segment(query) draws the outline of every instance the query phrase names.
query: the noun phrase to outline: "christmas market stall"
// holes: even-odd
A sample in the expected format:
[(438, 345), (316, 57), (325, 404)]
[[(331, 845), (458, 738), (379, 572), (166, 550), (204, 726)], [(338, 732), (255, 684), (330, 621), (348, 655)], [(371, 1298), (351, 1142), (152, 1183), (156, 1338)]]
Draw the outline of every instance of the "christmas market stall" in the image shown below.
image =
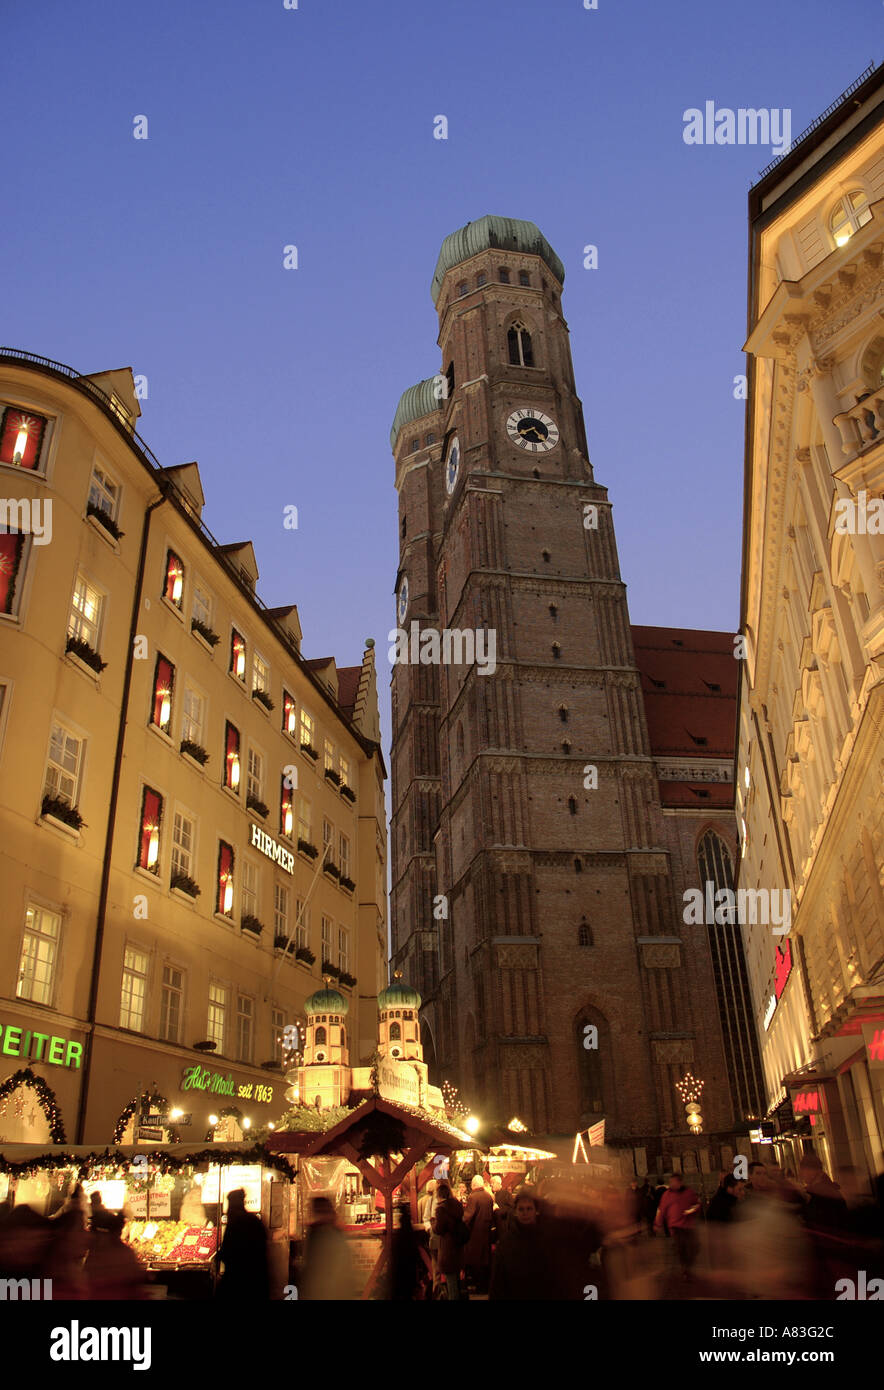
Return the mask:
[(259, 1144), (226, 1143), (156, 1146), (143, 1144), (120, 1145), (100, 1151), (84, 1147), (45, 1148), (9, 1144), (0, 1149), (0, 1199), (11, 1206), (24, 1205), (49, 1218), (71, 1202), (79, 1201), (87, 1219), (98, 1224), (107, 1213), (121, 1213), (127, 1219), (121, 1236), (145, 1266), (146, 1280), (179, 1296), (208, 1296), (219, 1273), (219, 1252), (226, 1222), (226, 1198), (237, 1187), (245, 1192), (245, 1209), (260, 1215), (267, 1229), (272, 1288), (284, 1289), (288, 1275), (291, 1166)]

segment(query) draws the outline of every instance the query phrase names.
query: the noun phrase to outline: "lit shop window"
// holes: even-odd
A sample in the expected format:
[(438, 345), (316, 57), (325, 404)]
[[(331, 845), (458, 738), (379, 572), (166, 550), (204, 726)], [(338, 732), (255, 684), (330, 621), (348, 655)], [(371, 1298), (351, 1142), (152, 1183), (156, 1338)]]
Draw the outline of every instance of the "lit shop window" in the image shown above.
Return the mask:
[(217, 881), (216, 912), (227, 917), (232, 917), (233, 913), (234, 881), (234, 852), (232, 846), (223, 841), (219, 841), (219, 847)]
[(12, 616), (17, 614), (20, 602), (21, 584), (25, 570), (24, 560), (28, 538), (25, 533), (11, 529), (0, 535), (0, 613)]
[(159, 858), (161, 823), (163, 806), (163, 797), (151, 788), (144, 786), (140, 820), (139, 847), (137, 866), (155, 874), (159, 874)]
[(228, 720), (225, 730), (224, 785), (233, 791), (238, 792), (241, 774), (240, 753), (240, 738), (239, 731)]
[(246, 643), (242, 635), (232, 628), (231, 638), (229, 673), (245, 684), (246, 662)]
[(183, 609), (184, 575), (184, 566), (177, 554), (170, 549), (167, 553), (163, 595), (165, 599), (179, 609)]
[(45, 418), (8, 405), (2, 412), (2, 422), (0, 426), (0, 462), (9, 465), (32, 471), (40, 471), (39, 467), (47, 423)]
[(280, 833), (288, 837), (292, 836), (294, 821), (293, 801), (294, 797), (293, 790), (288, 786), (284, 773), (281, 777), (280, 808)]
[(217, 983), (211, 983), (209, 990), (209, 1002), (207, 1024), (207, 1039), (215, 1042), (219, 1052), (224, 1052), (227, 1019), (229, 1010), (230, 994), (228, 987)]
[(861, 191), (854, 191), (841, 198), (831, 214), (830, 227), (836, 245), (841, 248), (856, 231), (871, 220), (872, 215), (866, 194)]
[(297, 721), (296, 704), (294, 698), (287, 691), (283, 690), (283, 701), (282, 728), (284, 732), (293, 738), (297, 731)]
[(44, 787), (44, 797), (59, 801), (74, 808), (78, 803), (85, 742), (59, 723), (54, 723), (51, 730)]
[(160, 1014), (160, 1038), (176, 1044), (180, 1038), (182, 1013), (184, 976), (182, 970), (168, 964), (163, 966), (163, 973)]
[(121, 992), (120, 1027), (141, 1032), (144, 1022), (144, 1018), (149, 960), (147, 953), (128, 946), (125, 950)]
[(155, 668), (150, 722), (165, 733), (169, 733), (171, 725), (172, 707), (172, 698), (174, 686), (175, 666), (166, 658), (158, 653)]
[(51, 1005), (61, 925), (61, 916), (36, 905), (29, 904), (27, 908), (18, 980), (16, 991), (17, 997), (45, 1005)]

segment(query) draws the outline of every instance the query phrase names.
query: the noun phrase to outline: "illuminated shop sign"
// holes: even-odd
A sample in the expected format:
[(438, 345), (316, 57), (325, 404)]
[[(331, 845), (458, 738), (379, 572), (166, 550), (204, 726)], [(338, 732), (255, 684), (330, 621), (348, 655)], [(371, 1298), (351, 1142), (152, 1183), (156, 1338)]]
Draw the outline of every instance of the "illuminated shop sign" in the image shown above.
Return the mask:
[(787, 940), (782, 948), (777, 944), (774, 980), (774, 991), (769, 997), (763, 1021), (765, 1032), (769, 1028), (779, 1002), (792, 971), (792, 955), (790, 942)]
[(84, 1045), (61, 1036), (49, 1035), (9, 1024), (0, 1024), (0, 1052), (8, 1056), (24, 1058), (35, 1061), (80, 1069)]
[(282, 846), (258, 825), (251, 823), (251, 844), (289, 874), (293, 874), (294, 853)]
[(223, 1075), (195, 1064), (182, 1072), (180, 1087), (182, 1091), (197, 1090), (203, 1092), (263, 1103), (271, 1103), (273, 1099), (273, 1086), (254, 1082), (236, 1083), (230, 1073)]
[(863, 1024), (862, 1030), (868, 1063), (870, 1068), (877, 1069), (884, 1067), (884, 1024), (877, 1022)]

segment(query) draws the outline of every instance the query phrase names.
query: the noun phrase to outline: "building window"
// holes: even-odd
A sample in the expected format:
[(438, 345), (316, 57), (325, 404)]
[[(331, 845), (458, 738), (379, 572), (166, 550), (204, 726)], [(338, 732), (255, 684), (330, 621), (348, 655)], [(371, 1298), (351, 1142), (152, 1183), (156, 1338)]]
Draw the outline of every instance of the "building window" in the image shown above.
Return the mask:
[(835, 242), (838, 247), (845, 245), (852, 235), (871, 220), (872, 215), (866, 194), (861, 189), (850, 193), (841, 198), (830, 215), (830, 229)]
[(254, 1019), (254, 1001), (250, 996), (239, 995), (237, 999), (237, 1056), (240, 1061), (249, 1062), (253, 1060)]
[(301, 796), (298, 801), (298, 813), (297, 817), (298, 833), (298, 838), (309, 844), (312, 843), (312, 806), (310, 802)]
[(227, 986), (217, 983), (211, 983), (209, 989), (209, 996), (207, 1026), (207, 1039), (215, 1042), (219, 1052), (224, 1052), (226, 1028), (229, 1005), (230, 992)]
[(507, 285), (511, 283), (510, 278), (510, 272), (508, 268), (500, 267), (498, 273), (499, 282)]
[(193, 587), (192, 622), (211, 631), (212, 627), (213, 607), (213, 598), (201, 579), (197, 578)]
[(563, 705), (559, 707), (559, 716), (562, 723), (567, 723), (569, 718), (569, 711), (567, 706)]
[(401, 1041), (401, 1024), (397, 1021), (395, 1021), (390, 1024), (389, 1031), (389, 1037), (391, 1042)]
[(296, 947), (308, 947), (310, 932), (310, 908), (305, 903), (303, 898), (297, 898), (296, 905), (297, 922), (296, 927)]
[(531, 336), (524, 324), (516, 321), (510, 328), (507, 335), (510, 364), (526, 367), (534, 367), (534, 362)]
[(325, 1047), (327, 1044), (327, 1029), (323, 1026), (319, 1026), (315, 1029), (314, 1040), (314, 1047)]
[(519, 284), (523, 287), (530, 287), (530, 276), (528, 272), (524, 270), (519, 270)]
[(476, 283), (478, 287), (482, 287), (486, 284), (487, 280), (487, 276), (484, 272), (480, 272), (477, 276)]
[(202, 695), (190, 684), (186, 684), (183, 696), (182, 735), (182, 740), (196, 744), (202, 747), (204, 739), (205, 725), (205, 701)]
[(119, 1027), (141, 1032), (144, 1022), (149, 959), (147, 954), (133, 947), (125, 947), (121, 996), (120, 1020)]
[(282, 721), (282, 729), (287, 735), (294, 737), (297, 731), (297, 722), (296, 703), (294, 697), (285, 690), (283, 690)]
[(339, 841), (339, 866), (342, 878), (350, 878), (350, 842), (348, 837), (344, 834), (340, 834)]
[(285, 1065), (288, 1059), (287, 1051), (284, 1046), (285, 1041), (286, 1015), (284, 1011), (275, 1005), (271, 1007), (271, 1048), (274, 1059), (279, 1066)]
[(225, 730), (224, 785), (231, 790), (238, 793), (240, 782), (241, 767), (240, 762), (240, 737), (238, 729), (227, 720)]
[(175, 666), (166, 658), (158, 652), (155, 666), (150, 723), (167, 734), (171, 731), (172, 699), (174, 688)]
[(463, 297), (467, 295), (468, 291), (468, 284), (465, 280), (459, 284), (458, 289), (458, 297)]
[(270, 687), (270, 666), (259, 653), (255, 652), (253, 656), (253, 682), (252, 687), (253, 691), (261, 691), (269, 693)]
[(336, 763), (334, 746), (330, 739), (324, 738), (324, 770), (336, 771), (335, 763)]
[(183, 995), (183, 971), (166, 963), (163, 968), (159, 1032), (162, 1039), (169, 1042), (178, 1043), (180, 1039)]
[(410, 452), (414, 453), (419, 450), (420, 444), (419, 438), (416, 437), (411, 440), (411, 447)]
[(74, 641), (84, 643), (94, 652), (98, 654), (100, 647), (101, 625), (103, 605), (103, 596), (86, 579), (82, 574), (78, 574), (73, 593), (71, 612), (68, 625), (68, 637)]
[(163, 594), (164, 598), (179, 610), (183, 609), (184, 577), (185, 573), (183, 563), (174, 551), (170, 549), (167, 552)]
[[(322, 825), (322, 842), (324, 851), (330, 848), (333, 850), (334, 842), (334, 829), (331, 822), (327, 818), (323, 818)], [(328, 862), (327, 858), (324, 862)]]
[[(578, 1017), (575, 1030), (578, 1055), (579, 1099), (581, 1112), (592, 1114), (605, 1113), (605, 1093), (603, 1063), (608, 1033), (607, 1025), (601, 1017), (586, 1010)], [(591, 1024), (598, 1028), (598, 1047), (588, 1049), (585, 1044), (589, 1035), (587, 1029)]]
[(294, 823), (294, 815), (293, 806), (294, 794), (287, 782), (286, 774), (282, 774), (280, 780), (280, 833), (289, 838), (293, 835)]
[(289, 926), (290, 891), (287, 886), (279, 882), (274, 883), (274, 937), (288, 936)]
[(593, 938), (591, 926), (584, 921), (579, 925), (578, 932), (578, 943), (580, 947), (591, 947), (593, 944)]
[(246, 647), (245, 638), (235, 629), (231, 629), (231, 636), (229, 673), (244, 684), (246, 677)]
[(339, 774), (342, 786), (347, 786), (352, 788), (352, 784), (350, 779), (351, 767), (349, 760), (342, 755), (339, 757)]
[(259, 875), (257, 866), (252, 860), (244, 859), (242, 865), (241, 917), (258, 917), (259, 895)]
[(23, 532), (11, 529), (0, 535), (0, 613), (15, 617), (19, 609), (21, 585), (18, 583), (19, 575), (24, 576), (25, 567), (24, 563), (28, 536)]
[(341, 972), (349, 972), (349, 931), (344, 927), (339, 927), (338, 934), (338, 964)]
[(557, 660), (561, 658), (561, 648), (560, 644), (556, 642), (557, 643), (553, 643), (551, 649), (553, 658)]
[(219, 840), (219, 848), (217, 874), (216, 913), (231, 918), (233, 914), (234, 882), (234, 855), (233, 848), (227, 843)]
[(176, 810), (173, 817), (173, 825), (171, 857), (172, 876), (178, 875), (192, 877), (195, 836), (195, 821), (184, 811)]
[(321, 919), (321, 944), (322, 954), (321, 958), (322, 962), (334, 963), (332, 959), (332, 934), (333, 926), (331, 917), (323, 915)]
[(45, 1005), (52, 1005), (55, 972), (61, 925), (61, 915), (30, 903), (27, 908), (19, 971), (16, 992), (17, 997)]
[(302, 707), (300, 714), (300, 741), (301, 747), (313, 747), (314, 729), (314, 722), (312, 717)]
[(142, 799), (137, 866), (154, 874), (159, 875), (159, 858), (161, 826), (163, 807), (163, 796), (146, 785), (143, 789)]
[(87, 505), (116, 523), (119, 503), (120, 489), (105, 470), (94, 464), (89, 489)]
[(259, 801), (263, 801), (264, 775), (264, 759), (260, 752), (256, 750), (254, 746), (250, 746), (248, 753), (247, 788), (247, 797)]
[(433, 445), (436, 441), (436, 437), (434, 433), (430, 431), (425, 437), (425, 446), (429, 446)]
[(3, 412), (0, 427), (0, 463), (34, 471), (41, 471), (39, 466), (47, 425), (47, 419), (15, 407), (7, 406)]
[(58, 800), (71, 807), (76, 807), (79, 799), (85, 743), (62, 724), (56, 722), (52, 724), (44, 784), (44, 797)]

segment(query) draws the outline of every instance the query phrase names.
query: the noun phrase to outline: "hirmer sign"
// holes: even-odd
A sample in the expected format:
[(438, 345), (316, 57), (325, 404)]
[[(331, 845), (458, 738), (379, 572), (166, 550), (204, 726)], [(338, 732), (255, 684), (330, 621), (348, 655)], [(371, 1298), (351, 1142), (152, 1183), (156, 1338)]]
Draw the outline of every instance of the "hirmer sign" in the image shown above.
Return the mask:
[(251, 844), (276, 863), (289, 874), (293, 874), (294, 853), (282, 846), (258, 825), (251, 823)]

